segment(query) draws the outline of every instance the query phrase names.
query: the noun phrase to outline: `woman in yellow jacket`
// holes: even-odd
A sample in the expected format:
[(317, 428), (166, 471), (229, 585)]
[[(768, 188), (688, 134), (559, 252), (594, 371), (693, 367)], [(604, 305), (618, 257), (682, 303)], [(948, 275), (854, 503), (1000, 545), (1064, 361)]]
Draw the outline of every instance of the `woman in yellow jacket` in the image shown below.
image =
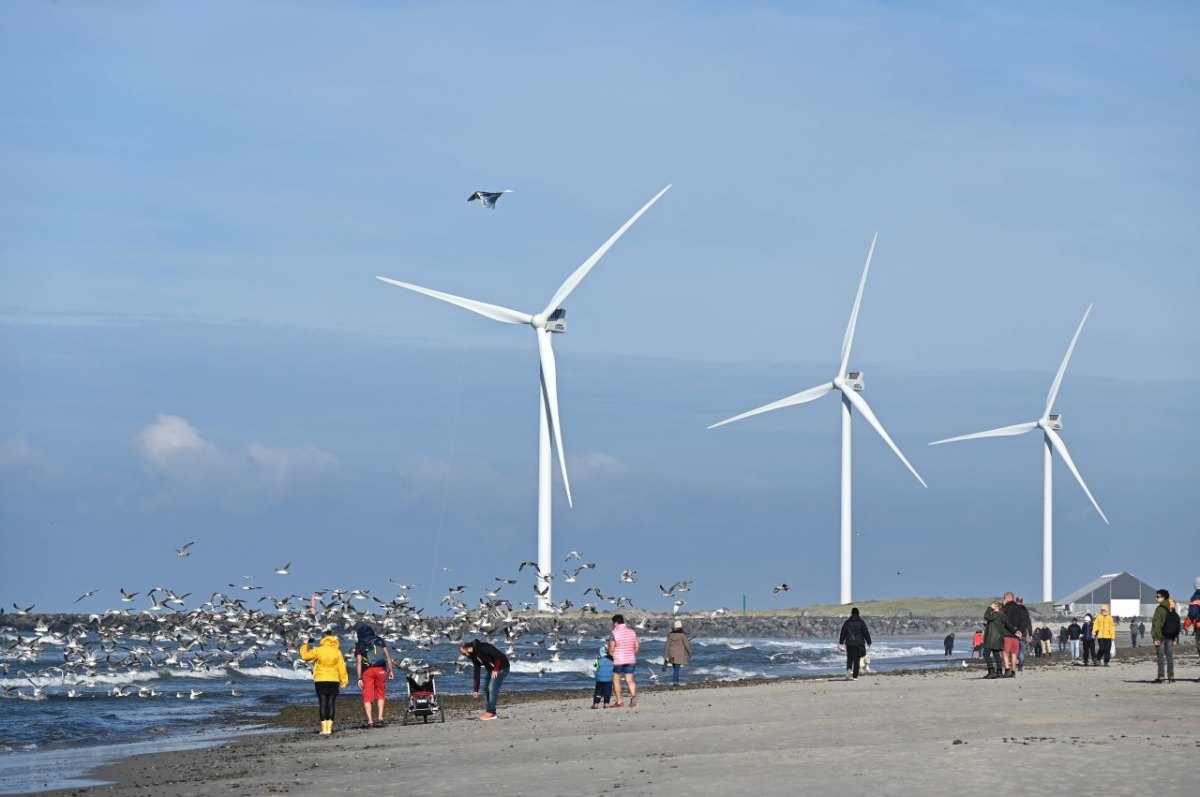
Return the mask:
[(339, 689), (348, 685), (348, 673), (337, 637), (332, 635), (324, 635), (317, 647), (310, 647), (312, 640), (310, 636), (300, 648), (300, 658), (305, 661), (315, 661), (313, 672), (316, 693), (318, 698), (321, 724), (320, 735), (331, 735)]
[(1111, 654), (1116, 635), (1114, 623), (1106, 608), (1102, 608), (1094, 623), (1093, 633), (1097, 641), (1098, 647), (1096, 654), (1096, 661), (1099, 662), (1102, 658), (1104, 666), (1108, 666), (1111, 658)]

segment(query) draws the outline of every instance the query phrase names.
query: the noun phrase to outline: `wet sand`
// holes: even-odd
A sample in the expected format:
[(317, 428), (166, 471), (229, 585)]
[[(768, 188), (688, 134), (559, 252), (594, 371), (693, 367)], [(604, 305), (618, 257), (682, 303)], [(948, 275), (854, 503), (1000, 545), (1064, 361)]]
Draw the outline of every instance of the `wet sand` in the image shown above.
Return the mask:
[(1086, 668), (1032, 661), (1026, 672), (1011, 680), (982, 681), (982, 667), (866, 676), (855, 682), (829, 678), (735, 685), (704, 684), (682, 689), (642, 684), (636, 708), (590, 710), (590, 690), (557, 694), (502, 693), (499, 720), (478, 723), (479, 703), (466, 697), (443, 696), (447, 722), (363, 730), (361, 705), (350, 696), (339, 705), (339, 727), (332, 738), (316, 737), (316, 706), (288, 709), (276, 722), (282, 729), (217, 748), (137, 756), (98, 770), (92, 777), (116, 781), (116, 785), (44, 793), (50, 795), (187, 797), (193, 795), (322, 795), (350, 793), (565, 795), (593, 794), (784, 795), (849, 791), (883, 795), (1025, 793), (1099, 787), (1104, 794), (1195, 794), (1189, 763), (1200, 754), (1200, 669), (1193, 647), (1179, 645), (1175, 685), (1156, 685), (1152, 649), (1122, 650), (1110, 667)]

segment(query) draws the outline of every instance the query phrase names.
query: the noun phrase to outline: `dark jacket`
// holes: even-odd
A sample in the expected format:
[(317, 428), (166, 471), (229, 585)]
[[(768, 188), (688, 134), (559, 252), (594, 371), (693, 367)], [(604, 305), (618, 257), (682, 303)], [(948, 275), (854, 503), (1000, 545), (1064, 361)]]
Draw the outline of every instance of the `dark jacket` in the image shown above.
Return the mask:
[(488, 643), (475, 639), (472, 643), (473, 650), (469, 657), (474, 665), (474, 691), (479, 691), (481, 667), (487, 669), (489, 673), (493, 673), (510, 668), (509, 660), (500, 650)]
[(1008, 627), (1005, 634), (1006, 637), (1015, 637), (1018, 631), (1027, 635), (1032, 628), (1030, 615), (1025, 607), (1013, 601), (1006, 602), (1002, 609), (1006, 617)]
[(1200, 636), (1200, 589), (1197, 589), (1193, 594), (1190, 600), (1186, 618), (1191, 621), (1193, 635)]
[(1077, 622), (1073, 622), (1066, 628), (1068, 639), (1073, 640), (1080, 639), (1083, 633), (1081, 626)]
[(989, 606), (985, 612), (984, 649), (998, 651), (1003, 649), (1003, 642), (1009, 628), (1007, 618), (1003, 610), (997, 611)]
[(872, 644), (869, 631), (864, 621), (857, 615), (852, 615), (843, 623), (839, 639), (839, 645), (856, 646), (860, 647)]

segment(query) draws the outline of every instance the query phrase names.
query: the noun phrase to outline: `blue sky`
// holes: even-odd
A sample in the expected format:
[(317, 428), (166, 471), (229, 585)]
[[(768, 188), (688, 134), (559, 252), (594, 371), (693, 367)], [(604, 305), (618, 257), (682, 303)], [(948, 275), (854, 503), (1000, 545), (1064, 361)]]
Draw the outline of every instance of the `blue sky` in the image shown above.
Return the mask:
[[(85, 608), (116, 606), (116, 592), (161, 584), (202, 595), (249, 576), (275, 593), (361, 585), (386, 593), (389, 578), (419, 583), (414, 602), (435, 604), (447, 584), (485, 585), (535, 555), (536, 353), (529, 334), (375, 281), (379, 274), (528, 311), (540, 309), (565, 277), (662, 185), (675, 186), (613, 249), (568, 301), (570, 332), (557, 338), (564, 434), (577, 506), (568, 511), (556, 484), (555, 552), (579, 549), (598, 564), (595, 584), (663, 609), (655, 584), (694, 579), (688, 607), (771, 606), (770, 586), (788, 581), (790, 603), (837, 599), (838, 407), (833, 398), (708, 432), (708, 424), (831, 378), (870, 236), (880, 234), (852, 357), (876, 414), (931, 486), (924, 491), (861, 421), (855, 426), (855, 597), (1041, 592), (1041, 450), (1036, 436), (927, 448), (929, 440), (1034, 419), (1083, 309), (1095, 302), (1058, 401), (1074, 459), (1112, 523), (1104, 526), (1061, 464), (1056, 471), (1056, 593), (1116, 569), (1184, 591), (1195, 564), (1166, 553), (1196, 536), (1199, 431), (1189, 397), (1197, 390), (1199, 58), (1193, 5), (856, 3), (419, 5), (376, 3), (97, 4), (25, 3), (5, 11), (0, 33), (0, 601), (56, 610), (98, 586)], [(514, 188), (493, 213), (463, 201), (475, 189)], [(620, 569), (637, 568), (640, 581), (621, 590)]]

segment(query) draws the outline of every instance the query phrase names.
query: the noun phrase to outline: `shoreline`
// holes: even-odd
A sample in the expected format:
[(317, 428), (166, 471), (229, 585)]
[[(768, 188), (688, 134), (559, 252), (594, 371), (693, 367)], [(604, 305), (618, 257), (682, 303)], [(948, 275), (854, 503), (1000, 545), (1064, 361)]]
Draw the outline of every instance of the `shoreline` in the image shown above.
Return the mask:
[[(867, 676), (855, 683), (827, 675), (692, 683), (679, 687), (639, 685), (640, 700), (637, 709), (589, 711), (590, 689), (501, 693), (501, 722), (475, 723), (479, 702), (468, 695), (441, 695), (447, 722), (404, 727), (396, 720), (403, 698), (389, 700), (386, 727), (373, 730), (360, 729), (363, 709), (357, 695), (346, 695), (339, 701), (337, 729), (333, 738), (316, 737), (315, 705), (287, 706), (272, 718), (257, 718), (264, 732), (234, 737), (200, 749), (136, 754), (103, 765), (81, 776), (84, 781), (106, 781), (109, 785), (81, 785), (38, 792), (49, 797), (149, 795), (172, 797), (212, 794), (326, 794), (350, 777), (338, 757), (364, 760), (383, 777), (403, 760), (406, 779), (414, 760), (427, 793), (447, 794), (472, 787), (468, 781), (449, 788), (437, 778), (441, 768), (419, 765), (420, 756), (429, 752), (451, 768), (457, 759), (448, 752), (461, 743), (468, 758), (457, 762), (459, 769), (472, 770), (467, 761), (484, 746), (489, 758), (499, 754), (485, 743), (495, 728), (520, 730), (511, 747), (525, 767), (546, 767), (540, 746), (564, 744), (582, 769), (574, 775), (592, 777), (595, 768), (584, 766), (590, 746), (619, 754), (622, 736), (605, 734), (605, 725), (618, 729), (658, 728), (682, 707), (706, 716), (705, 720), (684, 723), (675, 730), (691, 732), (707, 726), (719, 736), (728, 735), (748, 750), (763, 740), (752, 730), (754, 717), (774, 712), (793, 699), (805, 723), (786, 722), (776, 730), (810, 745), (859, 734), (833, 712), (814, 715), (805, 707), (806, 698), (824, 700), (852, 688), (856, 697), (886, 698), (867, 719), (871, 728), (924, 702), (926, 710), (946, 701), (953, 715), (953, 691), (964, 689), (985, 708), (988, 701), (1022, 705), (1038, 692), (1055, 701), (1067, 695), (1076, 732), (1063, 737), (1063, 717), (1053, 717), (1049, 728), (1015, 718), (1016, 724), (1045, 744), (1060, 743), (1075, 749), (1140, 737), (1128, 732), (1148, 723), (1162, 724), (1167, 748), (1180, 746), (1195, 755), (1194, 728), (1200, 726), (1200, 694), (1194, 681), (1200, 673), (1193, 650), (1181, 646), (1176, 657), (1179, 682), (1168, 687), (1144, 683), (1155, 673), (1153, 647), (1125, 648), (1110, 668), (1082, 668), (1065, 661), (1029, 659), (1024, 674), (1006, 681), (980, 682), (983, 667), (901, 670)], [(1141, 689), (1146, 699), (1184, 709), (1180, 716), (1146, 715), (1135, 707), (1124, 728), (1118, 716), (1104, 720), (1104, 691), (1135, 692)], [(745, 786), (719, 770), (703, 783), (683, 778), (692, 793), (734, 793)], [(780, 772), (754, 782), (759, 793), (782, 793), (791, 780)], [(631, 779), (619, 790), (622, 794), (655, 792), (660, 781)], [(714, 707), (749, 705), (750, 726)], [(568, 776), (559, 790), (538, 788), (539, 794), (576, 793), (579, 785)], [(906, 717), (919, 734), (937, 728), (915, 716)], [(963, 731), (958, 744), (993, 744)], [(896, 778), (879, 782), (885, 793), (896, 793)], [(1161, 783), (1159, 794), (1185, 793), (1171, 791), (1174, 781)], [(1100, 735), (1089, 741), (1088, 733), (1093, 720)], [(1014, 730), (1014, 744), (1032, 744)], [(1079, 712), (1075, 704), (1095, 704), (1090, 711)], [(714, 783), (724, 783), (727, 790), (704, 790)], [(754, 769), (741, 769), (741, 777), (755, 778)], [(588, 726), (590, 734), (581, 739), (579, 725)], [(899, 756), (907, 768), (920, 762)], [(393, 771), (386, 783), (393, 786), (398, 776)], [(515, 765), (493, 762), (506, 771)], [(517, 794), (530, 791), (514, 783)]]

